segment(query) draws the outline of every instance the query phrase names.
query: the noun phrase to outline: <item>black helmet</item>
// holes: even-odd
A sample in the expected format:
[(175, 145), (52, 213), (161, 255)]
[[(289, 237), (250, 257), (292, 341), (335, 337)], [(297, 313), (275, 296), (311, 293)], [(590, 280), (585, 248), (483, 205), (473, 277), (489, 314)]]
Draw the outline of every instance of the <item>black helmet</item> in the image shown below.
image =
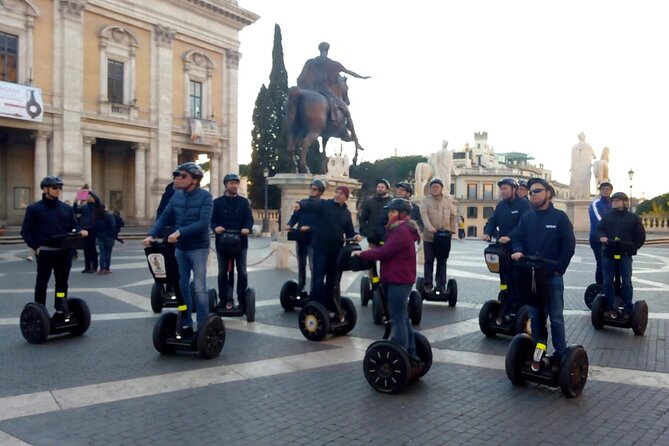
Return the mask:
[(607, 186), (612, 189), (614, 189), (613, 188), (612, 184), (608, 181), (602, 181), (598, 186), (598, 190), (602, 188)]
[(551, 197), (555, 197), (555, 190), (552, 185), (542, 178), (530, 178), (527, 184), (528, 189), (530, 189), (531, 188), (533, 184), (539, 184), (543, 186), (551, 195)]
[(388, 190), (389, 190), (391, 186), (390, 185), (389, 181), (384, 178), (379, 178), (381, 179), (377, 179), (375, 184), (378, 186), (380, 184), (384, 184)]
[(396, 210), (402, 212), (411, 213), (412, 209), (412, 205), (410, 201), (402, 198), (394, 198), (388, 202), (388, 204), (383, 208), (390, 210)]
[(57, 186), (62, 187), (64, 183), (63, 182), (61, 178), (57, 176), (46, 176), (41, 180), (40, 187), (42, 190), (44, 187)]
[(522, 187), (528, 189), (528, 184), (526, 180), (522, 179), (521, 179), (516, 183), (518, 183), (518, 187)]
[(400, 187), (404, 189), (411, 195), (413, 194), (413, 188), (410, 183), (406, 182), (400, 182), (395, 185), (396, 188), (400, 188)]
[(515, 188), (518, 188), (518, 184), (515, 179), (508, 177), (506, 177), (497, 182), (498, 187), (500, 187), (505, 184)]
[(179, 165), (177, 168), (180, 171), (185, 171), (189, 173), (193, 178), (197, 180), (202, 178), (204, 173), (203, 173), (202, 169), (199, 165), (194, 162), (187, 162)]
[(322, 195), (322, 192), (323, 194), (326, 188), (326, 185), (324, 181), (319, 179), (315, 179), (310, 183), (310, 187), (316, 187)]
[(236, 181), (241, 182), (241, 179), (239, 175), (235, 173), (229, 173), (224, 176), (223, 183), (225, 185), (230, 181)]
[(431, 186), (434, 184), (438, 184), (444, 187), (444, 183), (443, 182), (439, 177), (436, 177), (429, 181), (429, 186)]
[(623, 192), (617, 192), (613, 194), (612, 194), (610, 198), (612, 201), (617, 199), (627, 202), (629, 201), (629, 197)]

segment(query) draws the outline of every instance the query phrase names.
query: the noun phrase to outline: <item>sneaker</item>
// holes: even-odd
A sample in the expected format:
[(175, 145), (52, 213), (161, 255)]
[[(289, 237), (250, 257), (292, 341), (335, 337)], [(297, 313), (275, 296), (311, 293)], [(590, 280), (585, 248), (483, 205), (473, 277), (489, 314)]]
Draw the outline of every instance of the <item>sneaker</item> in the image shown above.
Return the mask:
[(55, 306), (55, 309), (57, 313), (61, 313), (66, 321), (70, 318), (71, 313), (69, 309), (67, 304), (67, 300), (64, 298), (59, 298)]
[(187, 327), (182, 327), (180, 334), (183, 337), (191, 337), (194, 335), (194, 331), (192, 327), (186, 326)]

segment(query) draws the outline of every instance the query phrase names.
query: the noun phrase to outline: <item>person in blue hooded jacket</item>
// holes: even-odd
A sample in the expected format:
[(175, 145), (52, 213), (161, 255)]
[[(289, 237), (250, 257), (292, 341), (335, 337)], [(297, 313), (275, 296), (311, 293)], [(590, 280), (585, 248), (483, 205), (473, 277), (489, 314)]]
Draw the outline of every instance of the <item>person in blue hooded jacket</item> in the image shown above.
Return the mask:
[[(555, 195), (555, 190), (547, 181), (541, 178), (531, 178), (528, 182), (530, 201), (534, 209), (522, 216), (511, 240), (512, 246), (512, 260), (520, 260), (525, 254), (540, 257), (546, 260), (546, 273), (548, 277), (549, 296), (546, 308), (541, 312), (550, 318), (552, 342), (555, 350), (554, 358), (563, 358), (567, 348), (563, 313), (564, 305), (564, 285), (563, 278), (575, 250), (575, 238), (572, 225), (566, 213), (555, 208), (552, 203), (552, 199)], [(539, 320), (539, 310), (534, 306), (530, 306), (530, 312), (532, 336), (536, 342), (541, 338), (545, 328), (545, 320)]]
[(210, 193), (200, 188), (200, 182), (203, 176), (203, 172), (199, 165), (193, 162), (187, 162), (177, 166), (180, 173), (175, 179), (175, 193), (166, 208), (150, 230), (148, 236), (143, 242), (146, 247), (161, 234), (165, 226), (172, 225), (176, 228), (167, 238), (168, 243), (176, 244), (175, 254), (179, 268), (181, 294), (187, 307), (187, 311), (182, 333), (187, 335), (192, 333), (192, 309), (193, 303), (189, 288), (190, 275), (192, 270), (196, 298), (198, 327), (202, 326), (209, 312), (208, 300), (206, 288), (207, 261), (211, 236), (209, 231), (213, 207), (213, 201)]
[(610, 198), (613, 188), (611, 183), (607, 181), (602, 181), (598, 187), (600, 197), (592, 201), (588, 209), (589, 214), (590, 226), (589, 243), (594, 255), (596, 263), (595, 279), (596, 283), (602, 285), (604, 282), (602, 267), (602, 247), (599, 239), (597, 227), (605, 214), (610, 211), (612, 206)]

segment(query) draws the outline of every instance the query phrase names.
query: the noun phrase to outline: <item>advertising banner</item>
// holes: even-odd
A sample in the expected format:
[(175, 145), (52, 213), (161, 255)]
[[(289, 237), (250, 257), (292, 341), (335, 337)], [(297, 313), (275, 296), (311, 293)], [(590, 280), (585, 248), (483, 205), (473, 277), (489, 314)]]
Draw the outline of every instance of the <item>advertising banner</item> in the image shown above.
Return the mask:
[(7, 117), (32, 121), (41, 122), (43, 118), (43, 105), (41, 93), (41, 89), (29, 86), (0, 81), (0, 117)]

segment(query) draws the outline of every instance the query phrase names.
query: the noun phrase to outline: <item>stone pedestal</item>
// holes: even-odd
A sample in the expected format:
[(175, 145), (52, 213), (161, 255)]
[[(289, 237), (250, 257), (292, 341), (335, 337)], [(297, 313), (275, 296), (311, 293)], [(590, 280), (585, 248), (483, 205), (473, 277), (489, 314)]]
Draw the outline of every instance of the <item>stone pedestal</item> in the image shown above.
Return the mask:
[(276, 265), (277, 268), (287, 268), (288, 264), (288, 257), (294, 250), (294, 242), (287, 242), (286, 232), (283, 229), (293, 212), (293, 206), (297, 201), (308, 198), (309, 190), (309, 186), (312, 180), (316, 178), (323, 180), (327, 186), (322, 198), (327, 199), (333, 198), (335, 189), (340, 186), (347, 186), (351, 192), (347, 205), (352, 215), (354, 226), (357, 227), (357, 212), (356, 208), (357, 194), (360, 188), (360, 183), (356, 180), (345, 177), (327, 177), (324, 175), (317, 175), (285, 173), (276, 175), (268, 178), (268, 184), (278, 186), (281, 191), (281, 223), (279, 235), (279, 240), (276, 247), (277, 260)]
[(581, 200), (571, 199), (566, 201), (566, 212), (574, 227), (574, 232), (589, 232), (590, 228), (588, 209), (592, 201), (588, 200)]

